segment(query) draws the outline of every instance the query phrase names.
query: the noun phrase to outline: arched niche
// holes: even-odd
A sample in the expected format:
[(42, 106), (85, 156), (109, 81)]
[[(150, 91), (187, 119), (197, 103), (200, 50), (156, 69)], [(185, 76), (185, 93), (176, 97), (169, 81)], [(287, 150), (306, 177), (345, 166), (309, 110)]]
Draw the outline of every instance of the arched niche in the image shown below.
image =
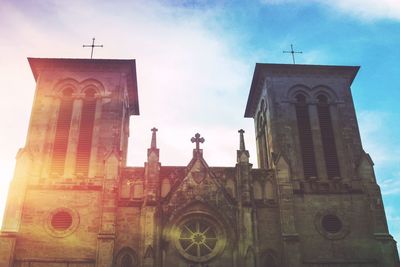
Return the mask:
[(138, 267), (139, 265), (137, 255), (135, 251), (129, 247), (123, 247), (118, 253), (115, 259), (115, 266), (118, 267)]
[(144, 191), (143, 186), (143, 182), (141, 181), (136, 181), (133, 186), (133, 198), (142, 198), (143, 196)]
[(171, 184), (169, 179), (168, 178), (164, 178), (161, 183), (161, 197), (164, 197), (170, 192), (171, 188)]
[(254, 199), (262, 199), (263, 195), (262, 194), (262, 189), (261, 185), (259, 181), (255, 180), (253, 183), (253, 189)]
[(235, 184), (233, 180), (231, 179), (227, 179), (226, 184), (226, 189), (231, 196), (235, 198), (236, 196)]
[(274, 200), (275, 198), (275, 190), (273, 182), (271, 180), (267, 180), (265, 183), (264, 187), (264, 191), (266, 200)]

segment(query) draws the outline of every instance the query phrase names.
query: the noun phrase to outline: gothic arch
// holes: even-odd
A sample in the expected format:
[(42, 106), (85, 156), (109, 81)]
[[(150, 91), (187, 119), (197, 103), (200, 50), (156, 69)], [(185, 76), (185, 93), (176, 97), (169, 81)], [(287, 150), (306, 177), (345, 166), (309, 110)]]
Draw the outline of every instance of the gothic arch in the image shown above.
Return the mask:
[(276, 253), (272, 250), (269, 249), (262, 253), (261, 258), (261, 262), (260, 267), (279, 267), (276, 255)]
[(249, 267), (256, 266), (255, 263), (255, 254), (254, 250), (252, 246), (249, 246), (247, 249), (245, 256), (246, 267)]
[(125, 247), (120, 250), (115, 258), (115, 266), (118, 267), (138, 267), (139, 265), (137, 254), (132, 248), (128, 247)]
[(235, 182), (232, 180), (234, 179), (228, 178), (226, 184), (226, 188), (228, 192), (228, 194), (229, 192), (234, 199), (236, 196), (236, 191)]

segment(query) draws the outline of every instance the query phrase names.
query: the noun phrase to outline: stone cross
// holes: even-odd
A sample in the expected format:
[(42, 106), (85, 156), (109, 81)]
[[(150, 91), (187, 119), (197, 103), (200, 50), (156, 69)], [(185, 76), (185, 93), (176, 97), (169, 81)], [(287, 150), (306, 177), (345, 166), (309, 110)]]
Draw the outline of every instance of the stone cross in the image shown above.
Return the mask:
[(194, 138), (193, 136), (191, 139), (191, 140), (192, 143), (196, 143), (196, 150), (199, 150), (200, 148), (199, 143), (204, 143), (205, 140), (202, 136), (201, 138), (199, 133), (196, 133)]
[(295, 62), (295, 58), (294, 54), (296, 53), (301, 54), (304, 52), (300, 51), (294, 51), (293, 46), (291, 43), (291, 51), (283, 51), (283, 53), (291, 53), (292, 55), (293, 64), (297, 64)]
[(84, 48), (89, 47), (91, 47), (91, 60), (93, 57), (93, 53), (94, 47), (103, 47), (103, 45), (95, 45), (95, 38), (92, 38), (92, 44), (90, 45), (83, 45)]
[(157, 147), (156, 142), (156, 133), (158, 130), (158, 129), (154, 127), (150, 130), (152, 131), (151, 148), (155, 148)]

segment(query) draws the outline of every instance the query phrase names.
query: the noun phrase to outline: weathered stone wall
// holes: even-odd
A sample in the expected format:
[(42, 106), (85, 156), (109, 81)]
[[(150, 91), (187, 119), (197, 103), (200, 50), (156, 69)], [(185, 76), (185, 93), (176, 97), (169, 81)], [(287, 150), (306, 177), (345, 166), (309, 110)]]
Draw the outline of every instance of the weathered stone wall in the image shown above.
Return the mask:
[[(301, 196), (297, 195), (294, 202), (295, 206), (295, 217), (296, 227), (299, 233), (302, 254), (304, 262), (322, 262), (326, 261), (333, 262), (362, 262), (369, 261), (373, 263), (381, 257), (380, 250), (371, 232), (370, 215), (368, 212), (368, 202), (363, 194), (356, 194), (338, 195), (327, 194), (323, 195), (305, 195)], [(342, 222), (342, 228), (337, 234), (331, 234), (325, 230), (321, 222), (322, 216), (326, 214), (334, 214), (338, 216)]]
[[(99, 229), (101, 213), (100, 210), (100, 192), (96, 190), (71, 190), (53, 189), (49, 187), (45, 189), (41, 188), (31, 188), (27, 190), (21, 223), (21, 227), (18, 236), (14, 256), (16, 261), (34, 261), (40, 259), (57, 261), (62, 260), (66, 261), (71, 260), (75, 261), (80, 260), (94, 261), (96, 257), (97, 236)], [(53, 228), (51, 220), (52, 213), (56, 210), (65, 208), (72, 213), (72, 222), (73, 226), (71, 231), (63, 232), (58, 231)]]

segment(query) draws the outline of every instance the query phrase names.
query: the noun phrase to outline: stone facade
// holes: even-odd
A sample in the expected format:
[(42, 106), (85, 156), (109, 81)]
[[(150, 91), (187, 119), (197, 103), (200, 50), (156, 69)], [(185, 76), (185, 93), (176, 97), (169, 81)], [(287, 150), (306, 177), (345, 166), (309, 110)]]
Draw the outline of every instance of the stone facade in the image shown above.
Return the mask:
[(163, 166), (159, 161), (160, 151), (156, 143), (156, 129), (152, 129), (152, 139), (145, 167), (127, 167), (126, 162), (130, 115), (139, 115), (135, 60), (40, 59), (29, 58), (30, 63), (37, 85), (26, 146), (18, 152), (14, 178), (11, 183), (0, 239), (0, 267), (42, 266), (47, 267), (129, 267), (252, 267), (305, 266), (312, 267), (399, 266), (396, 244), (388, 231), (380, 190), (375, 179), (372, 160), (362, 147), (350, 89), (358, 67), (262, 64), (256, 65), (245, 115), (254, 119), (256, 132), (259, 169), (253, 168), (244, 141), (244, 132), (240, 131), (236, 165), (231, 167), (209, 167), (203, 156), (200, 134), (195, 136), (196, 147), (187, 166)]

